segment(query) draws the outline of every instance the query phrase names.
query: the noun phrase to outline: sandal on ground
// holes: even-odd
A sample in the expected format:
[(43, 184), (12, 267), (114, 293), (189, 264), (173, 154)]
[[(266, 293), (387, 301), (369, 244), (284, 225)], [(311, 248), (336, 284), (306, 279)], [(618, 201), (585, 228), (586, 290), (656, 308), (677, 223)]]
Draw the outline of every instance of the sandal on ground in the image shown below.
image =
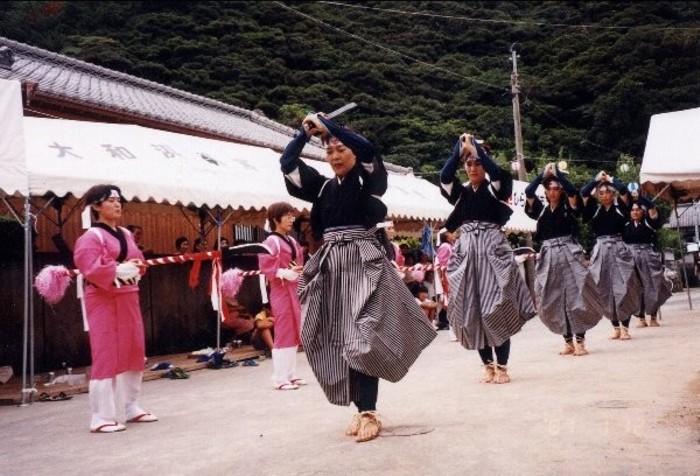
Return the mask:
[(92, 433), (111, 433), (120, 432), (126, 430), (126, 426), (115, 422), (109, 422), (101, 425), (95, 428), (91, 428), (90, 431)]
[(163, 378), (178, 379), (188, 379), (189, 375), (186, 371), (179, 367), (175, 367), (166, 372), (162, 375)]
[(210, 360), (207, 365), (207, 368), (211, 369), (215, 369), (230, 368), (240, 365), (236, 362), (225, 358), (220, 360), (220, 362), (216, 363), (215, 362)]
[(245, 366), (257, 366), (259, 365), (253, 358), (244, 359), (242, 365)]
[(301, 386), (308, 385), (308, 382), (305, 380), (301, 378), (295, 378), (290, 380), (291, 383), (297, 385), (297, 386)]
[(150, 367), (150, 370), (153, 371), (166, 370), (172, 368), (173, 366), (170, 362), (164, 361), (166, 362), (161, 362)]
[(158, 417), (152, 414), (152, 413), (145, 412), (139, 414), (133, 418), (127, 419), (127, 423), (145, 423), (158, 421)]
[(285, 384), (276, 385), (274, 388), (277, 390), (296, 390), (300, 387), (298, 385), (291, 383), (283, 383)]
[(40, 394), (38, 400), (43, 402), (54, 401), (58, 401), (69, 400), (73, 398), (73, 396), (72, 395), (68, 395), (64, 392), (61, 392), (55, 395), (48, 395), (50, 394), (44, 392), (44, 393)]

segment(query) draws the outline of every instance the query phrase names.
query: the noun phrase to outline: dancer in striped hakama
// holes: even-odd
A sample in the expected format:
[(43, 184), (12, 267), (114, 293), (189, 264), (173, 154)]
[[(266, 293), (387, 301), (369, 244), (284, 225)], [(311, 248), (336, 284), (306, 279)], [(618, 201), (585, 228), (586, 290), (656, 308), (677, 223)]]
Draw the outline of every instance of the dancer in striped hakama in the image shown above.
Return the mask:
[(659, 326), (657, 318), (658, 309), (671, 295), (671, 283), (665, 278), (660, 254), (654, 250), (653, 245), (656, 239), (656, 231), (661, 225), (658, 212), (651, 202), (641, 198), (632, 203), (630, 210), (631, 219), (625, 226), (623, 233), (623, 238), (632, 251), (637, 272), (643, 287), (641, 295), (641, 306), (637, 315), (639, 319), (637, 327), (647, 327), (645, 313), (650, 315), (650, 326), (655, 327)]
[[(300, 278), (299, 291), (302, 308), (302, 342), (312, 369), (327, 398), (334, 405), (349, 405), (352, 401), (358, 409), (345, 433), (355, 437), (359, 443), (377, 437), (382, 427), (376, 408), (379, 378), (395, 382), (402, 378), (421, 352), (435, 338), (436, 333), (391, 263), (377, 237), (375, 225), (385, 218), (387, 210), (380, 198), (387, 189), (387, 173), (372, 144), (363, 137), (328, 120), (321, 114), (312, 114), (303, 119), (304, 128), (287, 147), (280, 160), (288, 191), (293, 196), (313, 203), (311, 214), (312, 229), (318, 238), (323, 238), (324, 244), (307, 262)], [(325, 177), (300, 159), (300, 154), (309, 137), (319, 132), (326, 147), (326, 158), (336, 176), (330, 178)]]
[[(540, 242), (539, 258), (537, 263), (535, 288), (538, 305), (539, 317), (549, 330), (564, 337), (565, 345), (560, 355), (582, 356), (588, 353), (585, 347), (585, 333), (599, 322), (602, 316), (597, 303), (600, 299), (597, 288), (583, 260), (583, 248), (573, 239), (578, 233), (578, 224), (576, 217), (580, 215), (583, 207), (579, 192), (554, 163), (549, 163), (544, 169), (526, 189), (526, 214), (537, 221), (536, 237)], [(536, 196), (536, 189), (543, 183), (548, 204), (544, 206)]]
[[(486, 383), (506, 383), (510, 381), (507, 366), (510, 350), (510, 337), (519, 331), (526, 321), (534, 317), (535, 312), (529, 292), (520, 274), (511, 249), (502, 229), (513, 211), (504, 201), (511, 196), (512, 180), (509, 172), (499, 168), (471, 135), (463, 133), (441, 172), (441, 192), (455, 208), (444, 225), (448, 231), (459, 229), (460, 234), (454, 246), (447, 269), (450, 293), (448, 319), (458, 339), (465, 348), (478, 351), (486, 370)], [(470, 181), (465, 186), (454, 178), (461, 161)]]
[[(629, 192), (625, 186), (618, 180), (601, 171), (588, 183), (581, 190), (584, 206), (582, 217), (584, 223), (590, 223), (597, 240), (592, 253), (590, 271), (598, 288), (602, 300), (603, 314), (611, 321), (613, 328), (611, 339), (630, 340), (629, 325), (631, 314), (639, 310), (641, 285), (636, 273), (633, 254), (621, 238), (628, 215)], [(598, 200), (592, 195), (596, 189)], [(619, 199), (616, 198), (616, 189), (619, 193)]]

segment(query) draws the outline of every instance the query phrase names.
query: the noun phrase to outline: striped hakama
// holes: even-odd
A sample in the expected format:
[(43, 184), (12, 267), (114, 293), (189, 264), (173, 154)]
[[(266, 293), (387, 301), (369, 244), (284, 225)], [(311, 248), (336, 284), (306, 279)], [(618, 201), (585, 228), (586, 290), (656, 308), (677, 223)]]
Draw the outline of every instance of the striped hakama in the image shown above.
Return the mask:
[(448, 319), (457, 337), (465, 348), (474, 350), (501, 345), (510, 337), (518, 332), (527, 321), (536, 315), (530, 294), (520, 274), (510, 246), (499, 225), (490, 222), (472, 221), (463, 224), (460, 228), (461, 233), (454, 246), (447, 270), (450, 289), (450, 305), (448, 309)]
[(628, 319), (631, 315), (639, 311), (642, 291), (641, 284), (636, 272), (634, 258), (632, 252), (619, 235), (607, 235), (598, 237), (592, 253), (590, 272), (598, 288), (601, 299), (603, 314), (612, 321)]
[[(542, 241), (536, 268), (536, 282), (535, 287), (538, 304), (539, 317), (549, 330), (560, 335), (584, 333), (595, 326), (602, 317), (601, 301), (596, 284), (583, 262), (583, 248), (569, 235)], [(567, 331), (567, 319), (570, 327)]]
[(659, 309), (672, 294), (672, 286), (670, 281), (665, 277), (660, 253), (654, 251), (652, 245), (648, 244), (627, 244), (632, 252), (639, 277), (643, 286), (642, 299), (642, 304), (639, 309), (649, 315), (656, 315)]
[(361, 227), (327, 229), (324, 235), (324, 244), (306, 265), (299, 281), (299, 293), (302, 306), (302, 342), (313, 372), (331, 404), (346, 405), (358, 398), (354, 382), (350, 377), (350, 368), (365, 374), (395, 382), (403, 377), (422, 351), (435, 338), (436, 333), (385, 254), (375, 235), (375, 229), (366, 230)]

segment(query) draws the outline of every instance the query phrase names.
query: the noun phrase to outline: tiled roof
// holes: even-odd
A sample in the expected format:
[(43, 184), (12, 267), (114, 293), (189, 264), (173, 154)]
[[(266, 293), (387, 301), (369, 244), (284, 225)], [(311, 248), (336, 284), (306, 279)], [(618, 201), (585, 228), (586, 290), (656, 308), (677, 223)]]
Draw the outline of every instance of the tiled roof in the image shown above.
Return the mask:
[(679, 204), (677, 208), (678, 216), (678, 220), (676, 220), (676, 213), (672, 210), (667, 227), (672, 228), (677, 228), (676, 222), (679, 227), (694, 227), (700, 224), (700, 202), (696, 202), (692, 204)]
[[(283, 150), (294, 135), (295, 129), (285, 126), (253, 111), (238, 107), (82, 61), (5, 38), (0, 36), (0, 45), (8, 48), (14, 53), (14, 62), (9, 70), (0, 67), (0, 78), (4, 79), (37, 82), (39, 91), (44, 95), (134, 115), (167, 124), (171, 124), (218, 135), (243, 143), (271, 148), (279, 151)], [(323, 161), (324, 151), (315, 139), (303, 151), (304, 156)], [(411, 169), (387, 164), (387, 169), (396, 173), (408, 173)]]

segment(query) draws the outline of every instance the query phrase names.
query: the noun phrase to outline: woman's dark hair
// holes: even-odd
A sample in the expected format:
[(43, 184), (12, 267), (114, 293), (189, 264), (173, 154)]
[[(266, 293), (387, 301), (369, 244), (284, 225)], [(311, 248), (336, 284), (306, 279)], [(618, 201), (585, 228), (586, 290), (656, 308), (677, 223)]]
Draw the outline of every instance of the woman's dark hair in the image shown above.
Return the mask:
[(176, 249), (179, 249), (183, 242), (189, 242), (189, 239), (186, 237), (184, 236), (180, 236), (182, 237), (178, 237), (175, 241), (175, 245)]
[(294, 211), (294, 209), (292, 205), (286, 202), (275, 202), (268, 207), (267, 214), (268, 223), (271, 230), (274, 231), (276, 230), (276, 225), (275, 220), (280, 221), (284, 215)]
[[(120, 188), (118, 186), (110, 184), (100, 184), (92, 187), (85, 193), (84, 198), (85, 206), (90, 206), (94, 204), (100, 204), (111, 196), (113, 190), (117, 192), (122, 204), (126, 203), (126, 200), (123, 195)], [(94, 221), (99, 218), (98, 212), (91, 208), (91, 215)]]

